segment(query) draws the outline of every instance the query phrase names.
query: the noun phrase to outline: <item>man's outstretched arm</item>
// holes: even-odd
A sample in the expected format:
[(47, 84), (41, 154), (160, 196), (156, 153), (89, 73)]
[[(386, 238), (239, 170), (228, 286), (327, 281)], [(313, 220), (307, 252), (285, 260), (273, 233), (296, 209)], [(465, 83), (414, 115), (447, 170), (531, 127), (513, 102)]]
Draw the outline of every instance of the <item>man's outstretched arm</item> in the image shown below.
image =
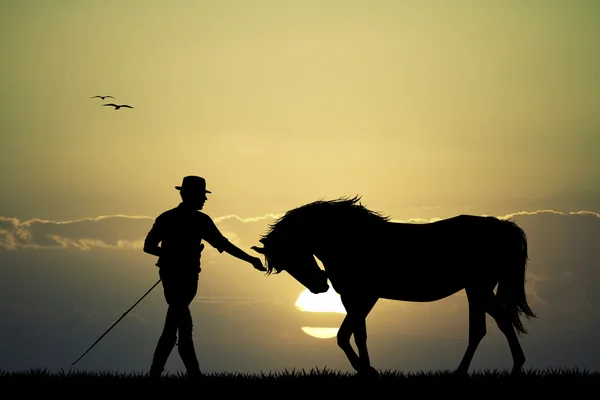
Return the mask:
[(247, 262), (253, 265), (254, 268), (261, 271), (267, 271), (267, 269), (263, 266), (262, 261), (258, 258), (250, 255), (229, 241), (225, 246), (223, 250), (229, 254), (239, 259)]

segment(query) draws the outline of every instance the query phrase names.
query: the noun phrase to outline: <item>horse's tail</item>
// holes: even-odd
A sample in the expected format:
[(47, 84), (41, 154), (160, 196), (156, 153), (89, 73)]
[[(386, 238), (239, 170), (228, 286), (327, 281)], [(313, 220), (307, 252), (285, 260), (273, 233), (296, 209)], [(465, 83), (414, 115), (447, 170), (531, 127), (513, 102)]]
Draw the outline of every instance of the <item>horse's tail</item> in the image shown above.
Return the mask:
[(525, 290), (525, 272), (528, 259), (528, 249), (526, 233), (513, 221), (506, 220), (501, 222), (506, 228), (507, 236), (504, 236), (508, 242), (509, 255), (507, 269), (503, 269), (498, 284), (497, 296), (500, 301), (512, 320), (512, 324), (518, 334), (527, 334), (527, 330), (523, 326), (521, 319), (523, 315), (528, 319), (532, 319), (537, 316), (531, 309), (527, 302)]

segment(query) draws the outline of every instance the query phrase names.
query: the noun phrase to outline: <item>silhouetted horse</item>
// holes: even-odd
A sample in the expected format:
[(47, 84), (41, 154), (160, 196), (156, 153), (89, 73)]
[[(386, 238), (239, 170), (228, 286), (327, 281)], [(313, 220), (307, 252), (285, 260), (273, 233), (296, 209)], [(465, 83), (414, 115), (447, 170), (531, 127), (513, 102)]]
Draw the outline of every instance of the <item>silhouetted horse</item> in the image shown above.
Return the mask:
[[(456, 373), (466, 374), (478, 345), (486, 333), (486, 312), (492, 316), (507, 339), (513, 359), (513, 374), (519, 373), (526, 360), (516, 334), (527, 334), (520, 318), (521, 314), (530, 319), (537, 317), (527, 303), (524, 287), (526, 263), (528, 259), (526, 233), (513, 222), (492, 217), (462, 215), (432, 223), (416, 224), (391, 222), (389, 217), (369, 210), (360, 204), (360, 196), (327, 201), (317, 201), (289, 211), (270, 226), (268, 231), (259, 241), (265, 246), (251, 248), (264, 255), (268, 273), (285, 271), (315, 294), (328, 291), (327, 278), (339, 294), (347, 313), (338, 331), (337, 342), (348, 358), (353, 368), (359, 373), (378, 373), (371, 367), (366, 344), (366, 317), (380, 298), (403, 301), (428, 302), (439, 300), (465, 289), (469, 306), (469, 335), (468, 346)], [(353, 333), (358, 352), (358, 356), (351, 346), (350, 338)], [(319, 268), (314, 255), (324, 264), (325, 272)]]

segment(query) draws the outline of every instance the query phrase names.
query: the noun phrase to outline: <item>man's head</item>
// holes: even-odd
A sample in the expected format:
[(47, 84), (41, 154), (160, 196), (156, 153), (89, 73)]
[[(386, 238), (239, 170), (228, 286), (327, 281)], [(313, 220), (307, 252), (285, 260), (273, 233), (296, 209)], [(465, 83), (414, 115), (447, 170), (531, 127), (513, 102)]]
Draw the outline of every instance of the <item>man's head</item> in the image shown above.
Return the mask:
[(206, 193), (212, 193), (206, 189), (206, 182), (204, 178), (197, 176), (187, 176), (183, 178), (181, 186), (175, 186), (175, 189), (179, 190), (183, 202), (197, 210), (201, 210), (206, 200), (207, 200)]

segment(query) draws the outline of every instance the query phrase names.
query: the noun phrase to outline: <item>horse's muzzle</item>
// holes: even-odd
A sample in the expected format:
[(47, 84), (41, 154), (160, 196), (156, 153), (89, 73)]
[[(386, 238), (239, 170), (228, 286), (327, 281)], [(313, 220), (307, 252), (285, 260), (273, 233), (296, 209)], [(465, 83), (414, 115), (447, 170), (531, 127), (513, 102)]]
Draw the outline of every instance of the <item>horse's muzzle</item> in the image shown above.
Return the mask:
[(318, 294), (327, 292), (329, 289), (329, 284), (327, 284), (326, 282), (322, 285), (315, 286), (309, 289), (313, 294)]

